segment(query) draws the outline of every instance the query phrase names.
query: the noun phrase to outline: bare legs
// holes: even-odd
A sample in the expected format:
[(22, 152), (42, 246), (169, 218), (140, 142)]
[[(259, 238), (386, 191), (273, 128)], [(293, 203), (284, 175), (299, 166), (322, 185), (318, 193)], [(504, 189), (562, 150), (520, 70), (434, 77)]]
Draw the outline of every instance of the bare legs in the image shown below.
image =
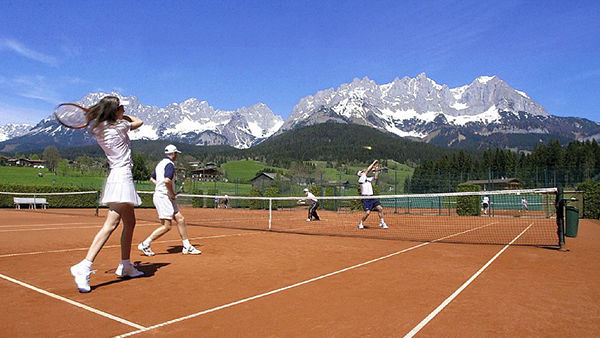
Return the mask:
[(123, 220), (123, 226), (121, 238), (121, 258), (124, 260), (130, 258), (131, 245), (133, 233), (136, 224), (134, 208), (131, 204), (120, 203), (118, 204), (110, 204), (106, 219), (103, 226), (95, 236), (85, 258), (92, 263), (106, 242), (122, 220)]
[(173, 217), (173, 219), (161, 219), (161, 226), (154, 230), (148, 238), (153, 241), (159, 238), (171, 230), (173, 220), (177, 223), (179, 233), (182, 240), (187, 240), (188, 238), (185, 222), (184, 216), (178, 211)]

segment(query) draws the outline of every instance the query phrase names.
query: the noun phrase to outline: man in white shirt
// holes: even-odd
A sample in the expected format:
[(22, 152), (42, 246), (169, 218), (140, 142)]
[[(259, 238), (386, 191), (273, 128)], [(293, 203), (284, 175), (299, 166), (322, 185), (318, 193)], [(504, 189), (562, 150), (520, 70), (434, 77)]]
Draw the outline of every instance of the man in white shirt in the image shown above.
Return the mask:
[(484, 215), (487, 215), (489, 210), (489, 198), (488, 196), (484, 196), (482, 200), (482, 211)]
[(153, 196), (153, 202), (156, 208), (160, 221), (162, 225), (153, 232), (148, 238), (138, 245), (138, 249), (146, 256), (152, 256), (156, 254), (150, 248), (151, 242), (159, 238), (168, 232), (171, 228), (172, 221), (176, 221), (183, 244), (182, 253), (196, 255), (202, 253), (190, 244), (186, 229), (185, 220), (178, 207), (176, 200), (177, 196), (175, 192), (175, 169), (174, 162), (180, 152), (174, 145), (168, 145), (165, 149), (165, 158), (158, 163), (150, 180), (155, 184), (155, 192)]
[(522, 197), (521, 202), (521, 211), (528, 211), (528, 202), (526, 198), (524, 197)]
[[(379, 173), (378, 167), (379, 163), (376, 159), (367, 169), (358, 171), (357, 174), (359, 177), (360, 190), (362, 196), (373, 196), (373, 191), (372, 182), (377, 180)], [(380, 221), (379, 226), (384, 229), (387, 229), (388, 227), (383, 218), (383, 208), (378, 199), (373, 198), (369, 199), (360, 199), (365, 213), (362, 217), (358, 227), (360, 229), (365, 229), (364, 223), (369, 216), (372, 210), (377, 210)], [(368, 174), (373, 170), (375, 173), (373, 177), (368, 177)]]
[(308, 210), (308, 217), (305, 221), (310, 222), (311, 220), (318, 221), (320, 220), (316, 210), (318, 209), (319, 205), (318, 199), (315, 196), (315, 195), (310, 192), (309, 189), (306, 188), (303, 190), (306, 196), (306, 202), (312, 203)]

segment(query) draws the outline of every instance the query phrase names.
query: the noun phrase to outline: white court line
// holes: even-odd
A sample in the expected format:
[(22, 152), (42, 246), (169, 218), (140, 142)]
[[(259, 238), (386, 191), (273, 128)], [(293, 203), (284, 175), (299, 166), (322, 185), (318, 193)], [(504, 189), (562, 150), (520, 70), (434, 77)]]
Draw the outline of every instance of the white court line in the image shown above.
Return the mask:
[[(69, 227), (62, 227), (48, 228), (26, 229), (18, 229), (4, 230), (0, 230), (0, 233), (7, 232), (17, 232), (34, 231), (38, 231), (57, 230), (78, 229), (100, 228), (104, 225), (93, 225), (95, 226), (91, 226)], [(142, 226), (154, 225), (158, 223), (153, 223), (141, 224), (137, 223), (135, 227)]]
[[(94, 224), (103, 224), (104, 222), (105, 221), (99, 222), (93, 222), (89, 221), (89, 222), (64, 223), (52, 223), (30, 224), (8, 225), (0, 225), (0, 228), (6, 228), (13, 227), (17, 228), (22, 227), (29, 227), (44, 226), (48, 226), (69, 225), (73, 225)], [(136, 224), (141, 224), (142, 222), (145, 224), (160, 224), (159, 222), (143, 221), (141, 222), (136, 222)]]
[(97, 309), (61, 296), (47, 291), (34, 286), (15, 279), (2, 274), (0, 274), (0, 278), (2, 278), (8, 281), (19, 285), (42, 294), (56, 299), (70, 304), (83, 309), (94, 313), (129, 326), (133, 327), (137, 329), (144, 329), (145, 327), (141, 325), (132, 322)]
[(509, 243), (505, 246), (497, 253), (483, 266), (472, 276), (451, 295), (447, 298), (434, 310), (416, 326), (408, 333), (403, 338), (411, 338), (416, 334), (425, 326), (454, 299), (472, 282), (494, 261), (511, 245), (527, 231), (533, 224), (532, 223), (526, 228)]
[(126, 337), (145, 332), (179, 322), (230, 307), (267, 296), (310, 283), (329, 277), (351, 270), (373, 263), (416, 249), (439, 241), (473, 231), (498, 223), (499, 222), (493, 222), (488, 224), (461, 232), (440, 238), (429, 242), (425, 242), (387, 255), (348, 267), (326, 274), (322, 275), (300, 282), (260, 294), (223, 305), (202, 311), (189, 315), (168, 321), (121, 335), (116, 337)]
[[(56, 253), (68, 252), (79, 251), (86, 251), (90, 248), (89, 247), (77, 248), (63, 249), (42, 251), (7, 254), (0, 255), (0, 258), (20, 256), (41, 254)], [(250, 235), (250, 233), (236, 233), (238, 234), (218, 235), (210, 236), (194, 237), (190, 237), (189, 240), (204, 239), (208, 239), (228, 237), (239, 236)], [(162, 243), (175, 242), (182, 241), (179, 239), (174, 240), (153, 241), (153, 243)], [(120, 245), (106, 245), (102, 248), (120, 248)]]

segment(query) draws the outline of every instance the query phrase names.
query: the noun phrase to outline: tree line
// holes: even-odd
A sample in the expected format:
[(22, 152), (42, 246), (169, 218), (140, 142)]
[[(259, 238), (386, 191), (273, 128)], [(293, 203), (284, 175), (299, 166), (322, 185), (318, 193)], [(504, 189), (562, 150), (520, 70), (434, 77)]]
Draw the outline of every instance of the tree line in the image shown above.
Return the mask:
[(488, 149), (479, 154), (474, 155), (461, 151), (457, 153), (443, 156), (436, 160), (426, 160), (416, 167), (413, 177), (406, 183), (410, 192), (417, 193), (453, 191), (458, 184), (471, 180), (492, 180), (506, 178), (516, 178), (520, 180), (525, 188), (549, 187), (553, 186), (576, 187), (579, 183), (597, 176), (600, 172), (600, 147), (595, 140), (582, 142), (578, 141), (569, 142), (566, 146), (562, 146), (557, 139), (546, 144), (542, 143), (537, 144), (531, 152), (517, 152), (501, 149)]

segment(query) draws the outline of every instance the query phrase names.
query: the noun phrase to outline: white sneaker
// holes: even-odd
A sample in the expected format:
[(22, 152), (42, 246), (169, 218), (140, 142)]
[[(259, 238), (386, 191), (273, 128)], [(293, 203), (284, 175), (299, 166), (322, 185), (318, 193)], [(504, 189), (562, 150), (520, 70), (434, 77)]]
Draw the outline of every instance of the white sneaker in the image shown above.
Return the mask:
[(388, 229), (388, 227), (386, 223), (385, 222), (381, 222), (380, 225), (380, 227), (384, 229)]
[(131, 278), (139, 277), (144, 275), (145, 274), (141, 271), (137, 270), (133, 264), (128, 264), (124, 265), (120, 263), (115, 272), (116, 275), (122, 278), (130, 277)]
[(142, 243), (140, 243), (137, 247), (144, 255), (149, 256), (153, 256), (156, 254), (151, 250), (150, 246), (146, 246)]
[(310, 219), (306, 219), (306, 222), (310, 222), (311, 220)]
[(364, 225), (362, 223), (358, 225), (358, 229), (364, 229)]
[(91, 291), (91, 288), (89, 283), (90, 279), (90, 274), (95, 273), (95, 270), (90, 270), (80, 266), (78, 264), (71, 266), (70, 271), (73, 277), (74, 277), (75, 283), (80, 293), (87, 293)]
[(197, 249), (193, 246), (188, 246), (190, 247), (185, 247), (182, 249), (182, 253), (185, 254), (189, 254), (196, 255), (201, 254), (201, 251)]

